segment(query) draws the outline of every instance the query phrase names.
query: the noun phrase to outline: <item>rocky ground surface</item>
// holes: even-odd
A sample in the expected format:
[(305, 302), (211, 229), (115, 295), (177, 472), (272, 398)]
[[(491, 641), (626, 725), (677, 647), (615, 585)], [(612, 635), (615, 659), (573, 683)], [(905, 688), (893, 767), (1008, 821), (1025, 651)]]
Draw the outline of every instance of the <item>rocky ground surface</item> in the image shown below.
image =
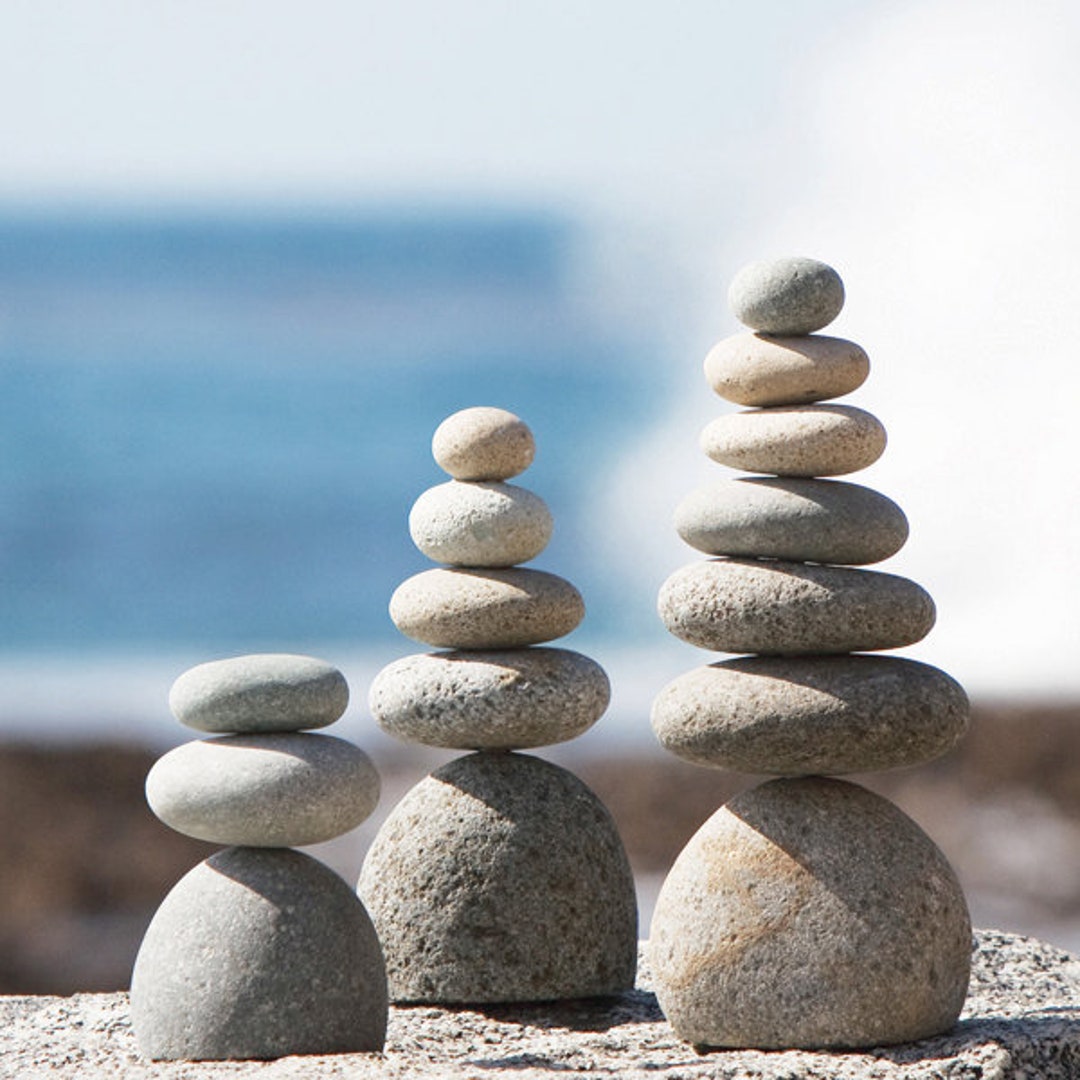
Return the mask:
[(268, 1062), (150, 1062), (139, 1056), (130, 1026), (127, 995), (121, 992), (60, 997), (0, 997), (0, 1078), (128, 1077), (203, 1080), (240, 1076), (319, 1078), (490, 1078), (611, 1077), (686, 1080), (967, 1080), (1070, 1080), (1080, 1075), (1080, 959), (1038, 941), (992, 930), (977, 934), (970, 994), (959, 1024), (948, 1034), (909, 1045), (843, 1053), (731, 1051), (701, 1052), (676, 1039), (657, 1007), (645, 962), (639, 968), (638, 989), (614, 999), (546, 1005), (489, 1007), (485, 1009), (417, 1007), (392, 1009), (384, 1053), (285, 1058)]

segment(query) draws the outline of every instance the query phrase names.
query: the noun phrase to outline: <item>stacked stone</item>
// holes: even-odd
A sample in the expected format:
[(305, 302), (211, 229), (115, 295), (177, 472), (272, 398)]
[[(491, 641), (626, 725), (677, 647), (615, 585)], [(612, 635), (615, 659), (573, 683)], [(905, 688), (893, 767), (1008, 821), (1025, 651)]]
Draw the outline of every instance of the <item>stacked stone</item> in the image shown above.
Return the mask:
[(898, 506), (870, 488), (829, 478), (866, 468), (885, 450), (885, 429), (864, 410), (826, 402), (861, 386), (869, 371), (866, 353), (850, 341), (814, 334), (839, 314), (845, 295), (837, 272), (814, 259), (784, 259), (750, 265), (735, 278), (728, 296), (736, 315), (751, 330), (719, 342), (705, 360), (706, 377), (717, 394), (749, 409), (715, 419), (701, 434), (705, 454), (723, 465), (767, 475), (724, 479), (688, 496), (675, 512), (682, 539), (714, 558), (677, 570), (660, 589), (659, 613), (671, 633), (701, 648), (744, 655), (691, 671), (664, 688), (654, 701), (652, 725), (663, 747), (698, 764), (779, 777), (742, 792), (709, 819), (677, 858), (659, 894), (649, 942), (660, 1004), (680, 1037), (703, 1046), (778, 1048), (864, 1047), (915, 1040), (953, 1026), (965, 998), (970, 962), (970, 923), (962, 891), (944, 856), (918, 826), (886, 800), (836, 775), (920, 764), (949, 750), (967, 728), (968, 701), (960, 685), (934, 667), (907, 659), (869, 654), (910, 645), (927, 635), (936, 617), (932, 600), (915, 582), (862, 567), (893, 555), (907, 539), (907, 521)]
[(609, 995), (632, 988), (636, 963), (637, 913), (632, 873), (614, 822), (598, 798), (569, 771), (519, 751), (572, 739), (593, 725), (608, 707), (609, 683), (601, 666), (573, 650), (539, 646), (571, 632), (584, 616), (583, 600), (573, 585), (556, 575), (518, 565), (539, 556), (552, 534), (552, 516), (539, 496), (508, 482), (534, 460), (534, 437), (522, 420), (505, 410), (483, 407), (456, 412), (439, 426), (431, 444), (436, 462), (452, 479), (421, 494), (409, 515), (410, 536), (422, 553), (445, 566), (419, 573), (402, 584), (391, 597), (390, 616), (405, 635), (445, 651), (407, 656), (381, 670), (370, 689), (371, 710), (385, 731), (405, 741), (475, 752), (452, 760), (413, 787), (390, 814), (367, 854), (357, 888), (376, 925), (386, 958), (391, 1000), (396, 1002), (481, 1003), (534, 1001)]
[(153, 1059), (242, 1059), (381, 1050), (389, 1014), (385, 966), (372, 921), (349, 885), (319, 861), (291, 848), (322, 842), (349, 831), (369, 816), (379, 799), (379, 777), (367, 755), (348, 741), (309, 731), (334, 723), (346, 709), (349, 689), (340, 671), (319, 659), (283, 654), (260, 654), (204, 663), (182, 674), (172, 687), (169, 704), (180, 723), (216, 736), (183, 744), (158, 759), (148, 775), (145, 789), (151, 809), (166, 825), (197, 839), (228, 845), (187, 873), (167, 895), (148, 928), (134, 966), (131, 989), (132, 1023), (141, 1051)]

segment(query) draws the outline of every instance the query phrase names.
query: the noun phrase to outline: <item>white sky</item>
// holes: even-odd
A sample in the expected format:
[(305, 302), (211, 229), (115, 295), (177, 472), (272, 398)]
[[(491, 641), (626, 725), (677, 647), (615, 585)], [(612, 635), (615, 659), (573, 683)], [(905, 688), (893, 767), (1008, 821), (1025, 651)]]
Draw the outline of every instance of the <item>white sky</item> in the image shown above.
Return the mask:
[[(877, 413), (891, 433), (886, 456), (857, 479), (890, 494), (909, 514), (913, 533), (904, 551), (884, 567), (919, 579), (939, 602), (939, 627), (912, 653), (953, 673), (975, 693), (1080, 693), (1080, 528), (1075, 461), (1080, 354), (1073, 332), (1080, 303), (1080, 68), (1076, 63), (1080, 9), (1067, 2), (978, 0), (765, 2), (585, 0), (218, 1), (11, 0), (0, 7), (0, 198), (39, 199), (110, 197), (528, 199), (575, 206), (681, 254), (687, 293), (669, 296), (673, 334), (687, 349), (682, 408), (658, 421), (613, 487), (605, 530), (623, 529), (626, 568), (649, 588), (692, 555), (673, 537), (660, 541), (632, 526), (644, 511), (669, 519), (672, 496), (718, 474), (696, 451), (697, 430), (721, 408), (700, 377), (700, 357), (713, 339), (737, 331), (723, 301), (726, 283), (743, 262), (772, 254), (809, 254), (836, 265), (848, 285), (848, 306), (832, 330), (861, 342), (872, 357), (871, 379), (851, 401)], [(680, 667), (706, 661), (694, 650)]]

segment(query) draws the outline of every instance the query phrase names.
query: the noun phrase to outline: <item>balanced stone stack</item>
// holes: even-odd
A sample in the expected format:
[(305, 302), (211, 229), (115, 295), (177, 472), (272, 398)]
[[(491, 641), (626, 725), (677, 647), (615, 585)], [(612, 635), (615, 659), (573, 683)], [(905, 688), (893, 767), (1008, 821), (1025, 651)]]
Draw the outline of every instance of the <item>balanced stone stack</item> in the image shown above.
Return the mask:
[(410, 790), (385, 821), (365, 859), (358, 890), (374, 921), (385, 953), (391, 998), (395, 1002), (498, 1003), (604, 996), (631, 988), (635, 977), (637, 924), (634, 884), (625, 851), (610, 815), (596, 796), (569, 771), (519, 751), (572, 739), (593, 725), (608, 707), (609, 683), (601, 666), (577, 652), (538, 645), (570, 633), (585, 615), (581, 596), (569, 582), (553, 574), (518, 565), (539, 556), (552, 534), (552, 518), (542, 499), (509, 481), (533, 462), (534, 436), (519, 418), (501, 409), (482, 407), (455, 412), (438, 427), (432, 445), (435, 460), (453, 479), (422, 493), (409, 513), (410, 536), (423, 554), (445, 566), (419, 573), (399, 586), (390, 602), (390, 616), (403, 634), (444, 651), (406, 656), (380, 671), (370, 690), (371, 710), (385, 731), (407, 742), (477, 752), (451, 760)]
[(291, 848), (323, 842), (351, 830), (369, 816), (379, 799), (379, 777), (366, 754), (345, 740), (309, 731), (335, 722), (347, 708), (348, 686), (338, 669), (311, 657), (263, 653), (205, 663), (182, 674), (169, 694), (172, 711), (180, 722), (216, 737), (186, 743), (164, 755), (147, 774), (146, 795), (152, 810), (165, 824), (191, 837), (229, 846), (195, 867), (168, 893), (149, 926), (135, 962), (131, 988), (132, 1024), (141, 1050), (153, 1059), (242, 1059), (381, 1050), (389, 1014), (385, 965), (372, 922), (350, 886), (319, 861)]
[(654, 700), (652, 725), (664, 748), (701, 765), (779, 777), (740, 793), (706, 822), (675, 861), (658, 897), (649, 943), (660, 1003), (680, 1037), (703, 1046), (778, 1048), (864, 1047), (919, 1039), (951, 1028), (965, 999), (970, 960), (970, 922), (961, 888), (945, 857), (919, 827), (890, 802), (837, 775), (924, 763), (948, 750), (966, 730), (969, 702), (951, 677), (923, 662), (873, 654), (922, 640), (935, 620), (934, 604), (922, 587), (900, 576), (858, 568), (888, 558), (904, 544), (909, 530), (903, 512), (882, 494), (850, 482), (825, 479), (866, 468), (885, 450), (885, 430), (869, 412), (825, 401), (856, 390), (869, 373), (866, 353), (850, 341), (814, 334), (839, 314), (845, 294), (837, 272), (816, 260), (792, 258), (753, 264), (736, 276), (728, 296), (736, 315), (751, 330), (719, 342), (705, 360), (706, 379), (720, 396), (749, 409), (722, 416), (705, 427), (701, 447), (717, 463), (765, 475), (724, 479), (688, 496), (676, 510), (676, 528), (687, 543), (714, 558), (676, 570), (660, 589), (659, 613), (671, 633), (703, 649), (745, 655), (693, 670), (665, 687)]

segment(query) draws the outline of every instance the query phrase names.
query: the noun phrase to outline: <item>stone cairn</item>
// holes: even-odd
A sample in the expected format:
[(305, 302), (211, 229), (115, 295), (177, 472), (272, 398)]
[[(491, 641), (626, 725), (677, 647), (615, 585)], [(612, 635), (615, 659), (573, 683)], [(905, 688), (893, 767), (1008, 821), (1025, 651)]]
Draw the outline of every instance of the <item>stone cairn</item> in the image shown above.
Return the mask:
[(147, 776), (146, 793), (151, 809), (167, 826), (197, 839), (228, 845), (187, 873), (165, 898), (149, 926), (135, 962), (131, 988), (132, 1023), (141, 1052), (154, 1059), (242, 1059), (381, 1050), (389, 1015), (385, 966), (372, 922), (352, 889), (323, 863), (291, 848), (323, 842), (351, 830), (369, 816), (379, 799), (379, 776), (366, 754), (345, 740), (305, 730), (331, 725), (346, 709), (349, 689), (340, 671), (319, 659), (283, 654), (260, 654), (204, 663), (182, 674), (172, 687), (169, 703), (176, 718), (187, 726), (219, 736), (185, 743), (159, 758)]
[(867, 353), (851, 342), (812, 333), (835, 319), (844, 301), (843, 285), (835, 270), (813, 259), (790, 258), (748, 265), (733, 281), (728, 298), (738, 319), (752, 330), (720, 341), (704, 361), (707, 379), (718, 395), (750, 409), (719, 417), (702, 431), (702, 450), (721, 465), (766, 475), (724, 479), (689, 495), (676, 510), (676, 528), (685, 542), (715, 558), (678, 569), (661, 587), (658, 611), (671, 634), (704, 649), (744, 655), (690, 671), (664, 688), (653, 702), (652, 724), (663, 747), (697, 764), (777, 777), (735, 796), (703, 825), (675, 861), (658, 897), (649, 943), (659, 1002), (679, 1036), (701, 1046), (757, 1048), (854, 1048), (911, 1041), (943, 1032), (954, 1025), (966, 996), (971, 950), (970, 921), (961, 888), (944, 856), (918, 826), (887, 800), (835, 775), (921, 764), (949, 750), (967, 729), (968, 701), (960, 685), (935, 667), (897, 657), (864, 654), (911, 645), (929, 633), (935, 617), (932, 599), (917, 584), (902, 577), (856, 567), (886, 559), (906, 542), (908, 523), (897, 505), (870, 488), (828, 479), (867, 467), (885, 450), (885, 431), (875, 417), (855, 407), (821, 403), (857, 389), (869, 372)]
[(532, 432), (518, 417), (502, 409), (477, 407), (453, 414), (438, 427), (431, 444), (436, 463), (453, 478), (420, 494), (409, 515), (409, 531), (420, 552), (445, 566), (419, 573), (399, 585), (390, 602), (391, 619), (406, 636), (446, 651), (406, 656), (381, 670), (370, 689), (371, 710), (385, 731), (405, 741), (474, 752), (454, 759), (418, 783), (390, 813), (367, 854), (357, 888), (374, 921), (386, 958), (391, 1001), (404, 1003), (488, 1004), (614, 995), (634, 986), (638, 919), (632, 873), (614, 822), (596, 795), (569, 771), (518, 751), (569, 740), (592, 726), (607, 708), (610, 687), (602, 667), (576, 651), (537, 646), (570, 633), (585, 615), (581, 594), (562, 577), (518, 565), (539, 556), (552, 534), (552, 517), (543, 499), (506, 481), (527, 469), (535, 454)]

